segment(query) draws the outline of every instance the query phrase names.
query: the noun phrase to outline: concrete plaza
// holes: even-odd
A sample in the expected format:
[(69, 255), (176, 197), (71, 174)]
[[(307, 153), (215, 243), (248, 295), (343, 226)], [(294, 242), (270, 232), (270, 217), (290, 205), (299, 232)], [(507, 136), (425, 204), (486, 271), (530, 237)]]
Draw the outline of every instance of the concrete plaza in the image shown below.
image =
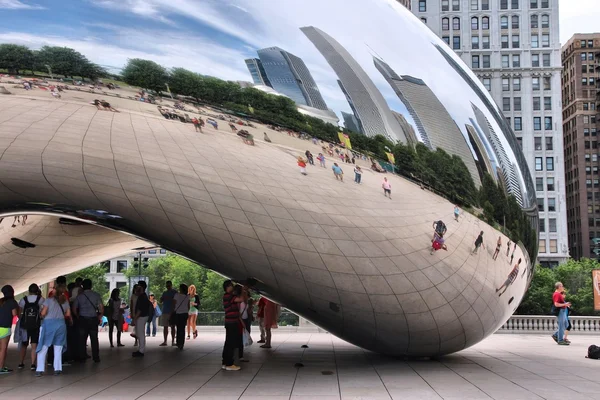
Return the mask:
[[(109, 349), (106, 332), (101, 333), (101, 363), (64, 367), (64, 374), (59, 377), (48, 375), (36, 379), (26, 360), (26, 369), (0, 377), (0, 397), (8, 399), (220, 399), (264, 400), (299, 399), (331, 400), (338, 399), (515, 399), (600, 399), (600, 361), (586, 359), (587, 346), (595, 341), (595, 336), (573, 336), (571, 347), (556, 346), (549, 336), (498, 334), (467, 350), (432, 361), (395, 359), (362, 350), (325, 333), (294, 333), (281, 329), (274, 334), (274, 349), (266, 350), (254, 345), (247, 349), (246, 357), (250, 359), (239, 372), (225, 372), (220, 369), (223, 333), (212, 328), (201, 333), (197, 340), (188, 340), (182, 353), (174, 347), (160, 348), (160, 338), (150, 338), (145, 359), (131, 359), (132, 339), (124, 335), (125, 348)], [(8, 365), (15, 368), (18, 363), (16, 345), (10, 344)], [(303, 363), (303, 367), (296, 368), (295, 363)]]

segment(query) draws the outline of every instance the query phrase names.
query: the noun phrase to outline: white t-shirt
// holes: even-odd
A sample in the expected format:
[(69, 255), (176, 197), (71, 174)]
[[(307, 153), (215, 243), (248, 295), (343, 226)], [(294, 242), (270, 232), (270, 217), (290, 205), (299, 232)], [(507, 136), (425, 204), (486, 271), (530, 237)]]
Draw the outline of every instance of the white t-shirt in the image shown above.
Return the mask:
[(184, 295), (180, 293), (178, 293), (174, 295), (174, 297), (175, 302), (174, 309), (176, 312), (176, 314), (185, 314), (189, 312), (190, 304), (190, 300), (188, 295)]
[(248, 317), (248, 307), (246, 302), (243, 302), (239, 303), (239, 309), (241, 313), (241, 318), (243, 319), (247, 319)]
[[(29, 295), (28, 294), (27, 299), (29, 303), (33, 303), (36, 301), (37, 297), (37, 295)], [(41, 295), (38, 303), (40, 311), (41, 311), (43, 305), (45, 300)], [(22, 309), (25, 307), (25, 301), (23, 297), (19, 302), (19, 306), (21, 310)]]

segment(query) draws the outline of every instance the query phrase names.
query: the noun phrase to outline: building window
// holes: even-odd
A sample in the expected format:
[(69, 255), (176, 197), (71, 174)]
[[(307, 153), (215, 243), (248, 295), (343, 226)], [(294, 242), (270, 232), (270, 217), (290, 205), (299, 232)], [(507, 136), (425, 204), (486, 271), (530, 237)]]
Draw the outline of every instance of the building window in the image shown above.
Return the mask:
[(594, 53), (590, 52), (589, 54), (588, 52), (588, 60), (590, 61), (594, 60)]
[(157, 250), (155, 249), (151, 249), (153, 250), (149, 250), (148, 253), (149, 254), (157, 254)]
[(535, 117), (533, 118), (534, 126), (534, 130), (537, 131), (541, 131), (541, 117)]
[(540, 137), (534, 137), (534, 147), (535, 151), (541, 151), (542, 149), (542, 138)]
[(117, 263), (117, 273), (124, 273), (127, 269), (127, 260), (118, 260)]
[(551, 90), (551, 78), (549, 77), (544, 77), (543, 80), (544, 90)]
[(484, 10), (488, 10), (490, 9), (489, 2), (491, 0), (481, 0), (481, 9)]
[(445, 12), (449, 11), (449, 0), (442, 0), (442, 11), (447, 11)]
[(554, 198), (548, 198), (548, 211), (551, 212), (555, 212), (556, 210), (556, 199)]
[(515, 16), (517, 15), (511, 17), (511, 23), (512, 29), (519, 29), (519, 16)]
[(530, 8), (533, 9), (537, 9), (538, 7), (538, 0), (530, 0)]
[(522, 118), (520, 117), (515, 117), (514, 120), (514, 130), (517, 131), (522, 131)]
[(540, 177), (536, 177), (536, 191), (538, 191), (540, 192), (544, 190), (544, 179)]
[(479, 9), (479, 0), (471, 0), (471, 10), (476, 11)]
[(541, 108), (541, 101), (540, 97), (533, 97), (533, 110), (535, 111), (539, 111)]
[(540, 253), (546, 253), (546, 241), (545, 239), (541, 239), (539, 240), (538, 251)]
[(532, 29), (537, 29), (539, 25), (539, 19), (538, 15), (534, 14), (530, 16), (530, 25)]
[[(545, 220), (544, 218), (540, 218), (539, 221), (539, 232), (543, 233), (544, 231), (545, 233)], [(540, 208), (540, 206), (538, 203), (538, 208)], [(541, 207), (543, 208), (543, 204)], [(539, 198), (538, 200), (540, 200)]]
[(521, 89), (521, 78), (517, 77), (516, 77), (514, 78), (513, 79), (513, 91), (520, 91)]
[(516, 54), (512, 56), (513, 58), (513, 68), (519, 68), (520, 66), (520, 55)]
[(580, 47), (582, 48), (586, 48), (586, 46), (587, 42), (585, 40), (581, 40), (580, 43)]
[(544, 97), (544, 110), (552, 110), (552, 108), (551, 97)]
[(453, 49), (456, 50), (460, 50), (461, 48), (461, 43), (460, 36), (454, 36), (453, 39)]
[(541, 24), (542, 28), (549, 28), (550, 26), (550, 20), (549, 15), (545, 14), (541, 16)]
[(540, 59), (539, 54), (532, 54), (532, 67), (539, 67), (540, 65)]
[(446, 17), (442, 19), (442, 30), (446, 31), (449, 30), (449, 18)]
[(554, 158), (552, 157), (547, 157), (546, 160), (546, 170), (549, 171), (553, 171), (554, 169)]
[(553, 149), (553, 138), (551, 137), (546, 137), (545, 140), (546, 146), (546, 150), (548, 151), (552, 151)]
[(460, 11), (460, 0), (452, 0), (452, 11)]
[(581, 53), (581, 60), (583, 61), (587, 61), (587, 53)]
[(453, 29), (453, 30), (457, 31), (461, 29), (460, 26), (460, 18), (458, 17), (454, 17), (452, 21)]
[(514, 97), (513, 101), (514, 105), (514, 111), (521, 111), (522, 107), (521, 104), (521, 97)]
[(161, 249), (159, 250), (160, 254), (166, 254), (167, 252), (167, 250), (165, 249)]
[(549, 232), (552, 233), (557, 232), (557, 224), (556, 219), (552, 218), (550, 218), (549, 221)]
[(548, 53), (544, 53), (543, 56), (543, 66), (546, 67), (550, 67), (550, 54)]
[(486, 89), (486, 90), (491, 91), (491, 79), (489, 78), (483, 78), (483, 84)]
[(510, 91), (510, 79), (508, 78), (502, 78), (502, 90), (505, 91)]
[(427, 10), (426, 0), (419, 0), (419, 12), (426, 12)]
[(520, 39), (519, 35), (513, 35), (512, 38), (512, 48), (519, 48), (520, 46)]
[(549, 34), (542, 34), (542, 47), (544, 48), (546, 48), (550, 47), (550, 39)]
[(511, 105), (510, 98), (508, 97), (504, 97), (503, 100), (503, 111), (505, 111), (506, 112), (511, 110)]
[(533, 77), (532, 80), (532, 89), (536, 91), (539, 91), (540, 89), (540, 78), (538, 77)]
[(484, 55), (482, 56), (483, 62), (483, 68), (490, 68), (490, 55)]
[(589, 48), (593, 47), (593, 40), (588, 40), (588, 47), (591, 47)]
[(552, 177), (548, 177), (547, 180), (547, 191), (552, 192), (550, 191), (555, 191), (554, 180), (554, 178)]
[(519, 0), (512, 0), (511, 3), (511, 8), (514, 9), (519, 9)]
[(543, 129), (548, 130), (552, 130), (553, 128), (552, 117), (545, 117), (544, 120), (544, 124), (545, 128)]
[(582, 65), (582, 73), (587, 73), (587, 65), (583, 64), (585, 65)]
[[(543, 212), (545, 210), (544, 203), (544, 199), (542, 198), (537, 198), (538, 211)], [(539, 219), (542, 220), (542, 218)]]
[(423, 17), (422, 16), (421, 21), (425, 24), (427, 24), (427, 18)]
[[(535, 170), (538, 171), (543, 171), (543, 158), (541, 157), (536, 157), (535, 160)], [(542, 209), (543, 207), (543, 199), (542, 201)], [(539, 200), (541, 199), (538, 199), (538, 206), (539, 204)], [(540, 210), (543, 211), (543, 210), (544, 209)]]
[(501, 23), (500, 25), (501, 29), (508, 29), (509, 24), (509, 20), (508, 16), (502, 16), (501, 19)]
[(485, 16), (483, 17), (482, 18), (482, 29), (485, 30), (489, 30), (489, 17)]
[(472, 36), (472, 49), (479, 49), (479, 36)]
[(473, 17), (471, 20), (471, 29), (474, 30), (478, 30), (479, 28), (479, 21), (478, 17)]
[(448, 36), (443, 36), (442, 38), (444, 42), (448, 45), (450, 45), (450, 37)]
[(483, 36), (482, 39), (482, 48), (485, 49), (490, 49), (490, 40), (489, 36)]
[(502, 68), (509, 68), (509, 55), (502, 55), (501, 58), (501, 64)]
[(500, 0), (500, 9), (505, 10), (509, 9), (508, 8), (508, 0)]
[[(507, 35), (502, 35), (501, 38), (501, 48), (504, 49), (508, 49), (509, 47), (509, 36)], [(508, 55), (505, 56), (508, 57)]]
[(480, 57), (477, 55), (473, 55), (472, 58), (472, 67), (473, 69), (477, 69), (480, 68)]
[[(558, 251), (557, 239), (550, 239), (549, 242), (549, 247), (550, 253), (557, 253)], [(543, 3), (542, 1), (542, 5), (543, 7)]]
[(539, 36), (537, 34), (533, 34), (531, 37), (531, 47), (534, 48), (539, 48)]

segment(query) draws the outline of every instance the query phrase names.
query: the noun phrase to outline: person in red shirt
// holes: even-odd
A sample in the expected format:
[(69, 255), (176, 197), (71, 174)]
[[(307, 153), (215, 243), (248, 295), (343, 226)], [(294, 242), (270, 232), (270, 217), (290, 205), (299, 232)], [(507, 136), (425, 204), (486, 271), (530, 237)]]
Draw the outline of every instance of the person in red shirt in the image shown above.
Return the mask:
[(266, 333), (264, 323), (264, 311), (266, 303), (266, 299), (263, 297), (261, 297), (258, 302), (257, 320), (259, 324), (261, 338), (260, 339), (257, 343), (265, 344), (265, 337)]
[(553, 295), (553, 303), (554, 307), (558, 312), (557, 316), (558, 330), (551, 337), (556, 341), (558, 345), (569, 345), (571, 342), (564, 340), (564, 333), (568, 325), (568, 309), (571, 305), (571, 303), (565, 301), (564, 291), (565, 291), (563, 284), (560, 282), (555, 283), (555, 291)]

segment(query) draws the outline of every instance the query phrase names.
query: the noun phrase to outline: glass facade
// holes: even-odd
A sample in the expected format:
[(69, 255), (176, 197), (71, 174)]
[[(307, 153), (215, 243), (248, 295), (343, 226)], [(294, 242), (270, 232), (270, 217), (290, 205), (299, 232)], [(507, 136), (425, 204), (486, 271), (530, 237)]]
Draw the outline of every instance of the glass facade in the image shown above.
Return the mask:
[(262, 85), (271, 87), (271, 84), (267, 76), (263, 66), (260, 59), (253, 58), (251, 59), (246, 59), (245, 61), (248, 69), (252, 77), (254, 84), (258, 85)]

